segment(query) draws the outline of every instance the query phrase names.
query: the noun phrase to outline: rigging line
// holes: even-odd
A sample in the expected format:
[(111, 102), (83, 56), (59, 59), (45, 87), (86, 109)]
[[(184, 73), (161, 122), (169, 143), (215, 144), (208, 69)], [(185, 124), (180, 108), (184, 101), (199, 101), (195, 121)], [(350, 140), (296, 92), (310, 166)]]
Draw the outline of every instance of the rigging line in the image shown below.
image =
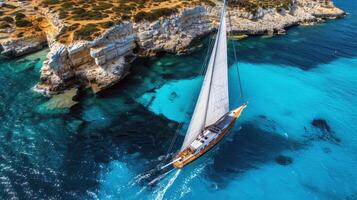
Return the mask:
[[(207, 116), (207, 111), (210, 100), (210, 96), (212, 84), (212, 80), (214, 72), (215, 67), (214, 62), (215, 64), (218, 48), (218, 46), (216, 46), (214, 57), (212, 69), (210, 80), (210, 85), (208, 93), (208, 99), (206, 104), (205, 113), (206, 111), (204, 118), (204, 125), (206, 124)], [(216, 44), (218, 45), (219, 43), (220, 38), (221, 34), (222, 22), (225, 16), (226, 2), (226, 0), (224, 0), (223, 6), (220, 19), (220, 24), (219, 26)]]
[[(170, 155), (169, 154), (171, 151), (173, 147), (178, 135), (180, 132), (183, 125), (183, 122), (179, 124), (177, 128), (174, 136), (173, 139), (172, 139), (166, 155)], [(168, 160), (166, 159), (170, 157), (168, 156), (167, 156), (165, 161)]]
[[(242, 86), (241, 81), (240, 72), (238, 63), (237, 54), (235, 46), (235, 43), (233, 39), (232, 42), (233, 50), (235, 62), (233, 63), (236, 65), (236, 69), (238, 77), (240, 93), (240, 96), (243, 102), (244, 102), (244, 98)], [(232, 29), (231, 18), (229, 12), (227, 12), (228, 14), (228, 16), (230, 28), (229, 34), (232, 36)]]
[[(209, 59), (209, 55), (213, 47), (214, 42), (213, 44), (212, 40), (213, 42), (212, 36), (209, 36), (208, 39), (208, 43), (207, 48), (204, 59), (202, 65), (200, 69), (199, 75), (203, 75), (206, 70), (206, 67)], [(171, 151), (175, 142), (176, 142), (177, 137), (181, 130), (184, 124), (184, 122), (181, 122), (178, 127), (177, 126), (176, 132), (172, 140), (168, 149), (167, 154), (168, 155)]]
[(207, 64), (209, 59), (209, 54), (211, 51), (213, 45), (212, 44), (213, 39), (212, 39), (210, 35), (209, 37), (208, 41), (209, 40), (206, 53), (205, 55), (204, 62), (202, 64), (200, 71), (200, 75), (203, 75), (206, 69)]
[[(203, 75), (206, 69), (207, 64), (209, 59), (209, 55), (213, 46), (214, 43), (211, 41), (213, 41), (212, 36), (209, 36), (208, 39), (208, 44), (204, 59), (202, 65), (200, 69), (199, 75)], [(176, 132), (173, 138), (172, 139), (166, 155), (170, 155), (169, 154), (171, 151), (175, 142), (176, 142), (177, 137), (181, 130), (184, 124), (184, 122), (181, 122), (178, 126), (176, 130)]]

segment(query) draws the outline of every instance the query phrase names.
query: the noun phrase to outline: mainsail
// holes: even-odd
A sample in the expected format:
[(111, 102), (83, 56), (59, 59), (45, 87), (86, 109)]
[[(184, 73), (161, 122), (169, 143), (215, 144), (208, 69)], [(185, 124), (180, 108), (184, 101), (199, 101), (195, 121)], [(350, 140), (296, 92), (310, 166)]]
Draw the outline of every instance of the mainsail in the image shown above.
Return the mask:
[(225, 0), (221, 12), (220, 23), (215, 42), (210, 58), (202, 86), (186, 135), (182, 146), (182, 150), (189, 146), (193, 141), (201, 132), (204, 128), (214, 123), (229, 111), (228, 77), (227, 60), (227, 46), (226, 27), (225, 10), (226, 2)]

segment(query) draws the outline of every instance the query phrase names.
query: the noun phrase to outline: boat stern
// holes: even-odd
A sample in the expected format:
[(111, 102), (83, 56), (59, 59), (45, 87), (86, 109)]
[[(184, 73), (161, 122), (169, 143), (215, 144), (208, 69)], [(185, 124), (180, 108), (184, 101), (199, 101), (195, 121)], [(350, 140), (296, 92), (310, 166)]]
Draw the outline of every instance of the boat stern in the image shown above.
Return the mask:
[(194, 153), (190, 148), (186, 148), (186, 149), (178, 153), (174, 158), (172, 162), (172, 165), (176, 168), (182, 168), (193, 160), (194, 160)]
[(180, 169), (184, 167), (184, 165), (181, 161), (177, 161), (173, 163), (173, 165), (175, 168), (179, 168)]

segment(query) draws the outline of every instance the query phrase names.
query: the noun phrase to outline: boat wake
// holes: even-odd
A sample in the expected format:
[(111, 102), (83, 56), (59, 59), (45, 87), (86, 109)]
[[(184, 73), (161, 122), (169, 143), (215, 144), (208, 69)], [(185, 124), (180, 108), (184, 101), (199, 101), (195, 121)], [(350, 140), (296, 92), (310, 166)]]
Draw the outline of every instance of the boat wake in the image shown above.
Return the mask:
[(172, 156), (172, 154), (168, 154), (164, 156), (161, 156), (157, 159), (154, 161), (160, 161), (160, 163), (153, 168), (144, 172), (140, 174), (135, 177), (134, 178), (129, 185), (133, 186), (138, 184), (143, 186), (146, 188), (147, 186), (151, 188), (156, 186), (155, 185), (159, 182), (158, 181), (162, 179), (167, 175), (174, 170), (174, 167), (172, 166), (172, 162), (168, 163), (165, 163), (166, 160)]
[[(172, 176), (169, 180), (167, 184), (159, 188), (158, 188), (157, 192), (158, 190), (155, 200), (161, 200), (163, 199), (165, 194), (167, 191), (173, 184), (178, 177), (181, 171), (181, 169), (178, 169), (174, 175), (175, 176)], [(173, 169), (170, 171), (171, 172)]]

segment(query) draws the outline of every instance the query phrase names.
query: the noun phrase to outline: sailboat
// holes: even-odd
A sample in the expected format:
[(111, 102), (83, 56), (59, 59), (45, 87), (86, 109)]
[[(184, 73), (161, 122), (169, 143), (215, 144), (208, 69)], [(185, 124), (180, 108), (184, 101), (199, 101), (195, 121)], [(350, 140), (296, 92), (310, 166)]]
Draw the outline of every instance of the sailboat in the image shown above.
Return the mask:
[(239, 107), (230, 111), (229, 107), (228, 71), (227, 52), (226, 10), (226, 0), (225, 0), (221, 10), (220, 23), (211, 55), (208, 64), (201, 89), (199, 95), (190, 123), (181, 148), (170, 163), (176, 168), (182, 168), (207, 152), (220, 142), (233, 126), (247, 105), (246, 103), (242, 103)]

